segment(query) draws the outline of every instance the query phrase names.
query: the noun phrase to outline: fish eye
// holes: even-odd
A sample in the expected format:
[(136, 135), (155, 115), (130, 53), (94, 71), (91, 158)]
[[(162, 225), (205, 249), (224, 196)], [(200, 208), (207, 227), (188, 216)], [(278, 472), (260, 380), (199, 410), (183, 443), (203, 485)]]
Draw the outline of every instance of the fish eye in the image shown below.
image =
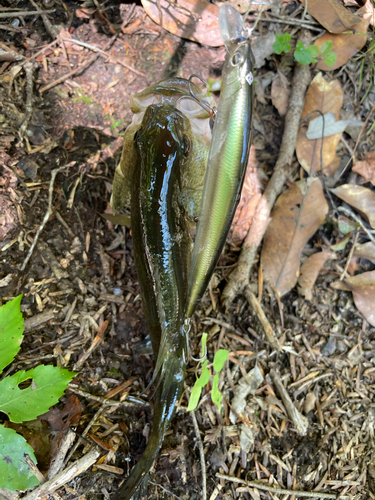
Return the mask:
[(244, 61), (243, 55), (239, 53), (235, 53), (232, 58), (231, 62), (233, 66), (236, 66), (240, 64)]

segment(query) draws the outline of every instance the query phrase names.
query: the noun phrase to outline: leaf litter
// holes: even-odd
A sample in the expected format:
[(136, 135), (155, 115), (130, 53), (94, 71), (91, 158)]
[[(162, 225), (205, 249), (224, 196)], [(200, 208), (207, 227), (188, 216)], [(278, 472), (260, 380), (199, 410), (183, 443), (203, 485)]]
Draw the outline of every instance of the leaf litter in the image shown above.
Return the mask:
[[(33, 148), (46, 146), (36, 145), (44, 125), (57, 144), (46, 160), (45, 152), (9, 149), (18, 134), (17, 120), (6, 120), (5, 136), (0, 136), (0, 151), (4, 172), (0, 186), (4, 218), (0, 218), (3, 237), (0, 285), (4, 301), (22, 291), (27, 330), (21, 355), (15, 359), (22, 371), (34, 368), (41, 360), (71, 368), (89, 347), (95, 347), (83, 364), (77, 382), (70, 388), (85, 405), (76, 427), (87, 441), (101, 445), (102, 455), (93, 469), (84, 469), (71, 494), (59, 489), (59, 495), (68, 500), (69, 495), (99, 496), (89, 492), (92, 484), (100, 485), (100, 494), (109, 497), (128, 473), (125, 457), (133, 465), (143, 450), (149, 431), (150, 412), (130, 402), (146, 388), (152, 372), (152, 359), (134, 348), (146, 334), (132, 252), (131, 230), (102, 219), (110, 195), (112, 175), (121, 143), (119, 135), (130, 121), (129, 95), (159, 80), (181, 41), (175, 27), (185, 30), (181, 4), (161, 4), (179, 19), (168, 34), (159, 25), (159, 12), (154, 9), (152, 22), (140, 5), (125, 5), (120, 19), (115, 8), (83, 8), (85, 17), (73, 10), (75, 22), (64, 35), (102, 48), (117, 26), (127, 20), (109, 55), (56, 86), (56, 92), (43, 91), (48, 104), (53, 96), (50, 116), (33, 116), (31, 143)], [(196, 317), (191, 342), (192, 352), (197, 353), (201, 331), (207, 331), (210, 360), (220, 347), (230, 351), (229, 360), (217, 385), (225, 397), (223, 414), (219, 416), (210, 402), (210, 384), (204, 386), (197, 416), (207, 458), (219, 450), (215, 471), (228, 473), (232, 480), (215, 477), (213, 466), (207, 473), (209, 498), (260, 498), (267, 494), (253, 484), (257, 479), (273, 488), (270, 494), (278, 498), (288, 488), (357, 499), (365, 498), (373, 483), (373, 334), (371, 306), (373, 282), (362, 277), (351, 283), (351, 279), (373, 272), (370, 217), (371, 205), (349, 208), (334, 196), (335, 208), (344, 206), (349, 223), (332, 210), (318, 232), (310, 221), (305, 228), (297, 222), (305, 217), (298, 204), (292, 206), (299, 243), (293, 253), (295, 262), (286, 261), (295, 276), (284, 289), (290, 289), (280, 300), (266, 284), (266, 275), (257, 264), (251, 272), (249, 288), (257, 295), (283, 349), (280, 355), (271, 349), (258, 318), (241, 295), (225, 310), (220, 304), (220, 293), (231, 269), (237, 265), (238, 249), (228, 245)], [(358, 146), (344, 133), (334, 141), (324, 138), (323, 173), (331, 174), (355, 152), (365, 161), (374, 141), (371, 112), (373, 102), (371, 52), (359, 51), (357, 42), (366, 43), (366, 23), (355, 25), (355, 34), (328, 33), (314, 43), (332, 40), (341, 70), (334, 73), (343, 94), (354, 102), (355, 116), (364, 123)], [(276, 76), (282, 72), (295, 96), (291, 53), (279, 56), (266, 52), (257, 70), (257, 78), (262, 79), (263, 100), (256, 103), (254, 139), (257, 175), (255, 198), (268, 185), (279, 149), (287, 98), (284, 94), (277, 104)], [(150, 485), (150, 499), (166, 494), (160, 487), (185, 499), (201, 494), (200, 467), (186, 401), (182, 399), (181, 408), (151, 475), (160, 485)], [(254, 7), (248, 18), (251, 27), (259, 16), (253, 36), (254, 42), (262, 37), (274, 37), (272, 29), (293, 34), (305, 21), (319, 29), (320, 25), (295, 2), (263, 3)], [(48, 85), (89, 59), (91, 50), (73, 43), (58, 43), (38, 57), (40, 66), (34, 93), (35, 109), (39, 106), (38, 85)], [(180, 74), (187, 78), (199, 67), (207, 78), (218, 79), (225, 51), (185, 41)], [(66, 158), (78, 162), (57, 177), (53, 192), (53, 215), (42, 232), (43, 245), (37, 248), (19, 283), (16, 273), (46, 211), (51, 166), (64, 164)], [(315, 139), (312, 150), (300, 156), (299, 146), (282, 196), (301, 182), (308, 184), (299, 164), (314, 176), (320, 169), (320, 139)], [(48, 36), (41, 21), (32, 26), (25, 22), (30, 32), (22, 45), (5, 30), (5, 46), (25, 56), (33, 43), (40, 50)], [(238, 240), (228, 241), (238, 246), (255, 218), (250, 188), (241, 208)], [(338, 122), (342, 105), (327, 109), (338, 97), (324, 90), (303, 117), (312, 111), (332, 112)], [(285, 388), (298, 412), (309, 420), (306, 437), (298, 437), (296, 423), (282, 396)], [(13, 101), (17, 110), (25, 110), (24, 92), (10, 91), (8, 70), (17, 64), (12, 62), (0, 74), (1, 83)], [(16, 161), (30, 156), (38, 166), (28, 192), (20, 180), (25, 178)], [(340, 178), (324, 178), (328, 188), (364, 183), (349, 167)], [(346, 225), (347, 243), (321, 266), (324, 250), (343, 238)], [(358, 260), (354, 276), (343, 275), (343, 291), (332, 286), (354, 259)], [(341, 23), (362, 15), (358, 8), (346, 4)], [(26, 90), (24, 72), (20, 67), (13, 77), (14, 88)], [(241, 412), (229, 413), (234, 393), (241, 398)], [(68, 463), (78, 462), (89, 445), (79, 446)], [(310, 297), (309, 301), (298, 295), (297, 273)], [(59, 414), (69, 425), (74, 422), (64, 408), (65, 396)], [(327, 87), (337, 88), (331, 72), (323, 74)], [(243, 384), (244, 379), (257, 371), (256, 386)], [(275, 367), (284, 387), (279, 387), (271, 375)], [(143, 73), (143, 77), (120, 65), (120, 61)], [(56, 277), (56, 261), (67, 274)], [(281, 226), (276, 243), (289, 233)], [(248, 485), (232, 482), (247, 475)], [(324, 13), (326, 2), (316, 2), (318, 10)], [(373, 13), (366, 2), (365, 21)], [(99, 331), (105, 331), (99, 342), (93, 342)], [(187, 381), (191, 388), (194, 382), (190, 372)], [(197, 5), (192, 1), (187, 8), (193, 11)], [(63, 20), (66, 12), (56, 6)], [(53, 24), (61, 22), (50, 13)], [(269, 103), (272, 97), (279, 113)], [(308, 69), (316, 77), (315, 66)], [(355, 245), (354, 232), (360, 235)], [(331, 13), (324, 22), (332, 22)]]

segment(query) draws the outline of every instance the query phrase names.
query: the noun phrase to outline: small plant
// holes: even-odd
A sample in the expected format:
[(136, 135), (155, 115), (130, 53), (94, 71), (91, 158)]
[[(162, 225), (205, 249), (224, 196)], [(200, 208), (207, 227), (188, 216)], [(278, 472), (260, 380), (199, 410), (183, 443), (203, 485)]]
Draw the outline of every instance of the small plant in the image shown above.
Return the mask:
[(291, 48), (291, 46), (288, 42), (292, 39), (289, 33), (285, 33), (283, 34), (275, 34), (276, 41), (274, 43), (272, 47), (274, 52), (279, 55), (283, 53), (283, 52), (288, 53)]
[[(301, 42), (297, 42), (294, 54), (295, 59), (301, 64), (306, 65), (317, 62), (320, 57), (328, 67), (332, 67), (335, 63), (337, 59), (337, 55), (332, 51), (333, 45), (333, 41), (329, 40), (322, 44), (321, 50), (316, 44), (307, 47)], [(276, 41), (274, 43), (272, 47), (276, 54), (288, 53), (291, 48), (289, 42), (291, 38), (287, 32), (283, 34), (275, 34)]]
[(197, 370), (199, 369), (199, 365), (203, 362), (202, 368), (202, 372), (199, 378), (198, 377), (191, 391), (188, 408), (187, 411), (193, 411), (198, 405), (203, 387), (212, 379), (212, 387), (211, 398), (214, 404), (216, 404), (220, 412), (222, 408), (221, 402), (222, 396), (218, 387), (220, 373), (230, 352), (224, 349), (219, 349), (215, 354), (213, 364), (213, 368), (215, 373), (212, 378), (211, 373), (207, 367), (209, 360), (204, 360), (206, 356), (206, 351), (207, 333), (204, 333), (202, 337), (202, 349), (201, 354), (202, 360), (198, 362)]
[[(19, 371), (12, 375), (4, 377), (0, 382), (0, 411), (7, 415), (11, 422), (20, 423), (31, 420), (48, 411), (50, 407), (56, 404), (75, 374), (57, 367), (41, 365), (27, 371)], [(11, 491), (24, 490), (39, 484), (39, 480), (35, 476), (28, 465), (24, 456), (28, 455), (35, 464), (36, 460), (33, 450), (23, 437), (16, 433), (13, 429), (0, 425), (0, 488), (5, 488)], [(19, 350), (23, 339), (24, 323), (20, 308), (22, 294), (0, 308), (0, 374), (13, 361)]]

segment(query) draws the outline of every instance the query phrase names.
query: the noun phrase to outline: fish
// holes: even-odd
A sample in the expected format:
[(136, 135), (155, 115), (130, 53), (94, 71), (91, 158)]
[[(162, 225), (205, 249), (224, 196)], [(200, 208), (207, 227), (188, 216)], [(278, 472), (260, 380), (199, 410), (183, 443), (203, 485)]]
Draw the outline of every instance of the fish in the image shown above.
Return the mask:
[(250, 140), (252, 123), (253, 93), (253, 58), (250, 44), (243, 26), (242, 18), (236, 9), (228, 3), (219, 8), (219, 26), (227, 51), (222, 73), (221, 91), (214, 123), (202, 196), (193, 251), (186, 314), (187, 318), (191, 317), (205, 292), (223, 248), (238, 204), (246, 170), (250, 148)]
[[(192, 140), (192, 130), (190, 121), (173, 103), (149, 104), (144, 114), (141, 125), (135, 132), (133, 139), (139, 158), (139, 166), (133, 169), (130, 198), (132, 234), (135, 262), (154, 355), (156, 360), (153, 378), (156, 388), (154, 398), (154, 410), (151, 434), (144, 452), (125, 483), (114, 496), (112, 500), (127, 500), (144, 495), (147, 488), (149, 470), (161, 447), (165, 433), (171, 422), (183, 390), (188, 353), (188, 333), (190, 326), (185, 316), (192, 248), (188, 211), (184, 203), (183, 192), (189, 179), (185, 175), (197, 157)], [(204, 156), (198, 160), (204, 170), (207, 161), (209, 145)]]
[[(190, 96), (190, 89), (195, 93), (200, 93), (200, 89), (193, 83), (186, 79), (176, 77), (160, 81), (138, 93), (131, 95), (130, 106), (133, 114), (132, 121), (125, 131), (121, 158), (114, 174), (113, 189), (110, 203), (115, 217), (111, 219), (116, 223), (123, 223), (118, 215), (126, 207), (130, 205), (132, 178), (134, 169), (139, 168), (140, 160), (138, 148), (133, 137), (141, 125), (145, 111), (151, 104), (175, 104), (176, 100), (183, 97)], [(186, 204), (190, 205), (190, 219), (197, 218), (200, 210), (200, 201), (203, 189), (207, 157), (211, 139), (210, 114), (198, 104), (191, 100), (185, 99), (179, 102), (178, 107), (190, 121), (192, 138), (194, 147), (192, 153), (195, 161), (189, 161), (184, 173), (186, 189), (183, 195)], [(204, 96), (205, 100), (212, 108), (215, 104), (213, 97)]]

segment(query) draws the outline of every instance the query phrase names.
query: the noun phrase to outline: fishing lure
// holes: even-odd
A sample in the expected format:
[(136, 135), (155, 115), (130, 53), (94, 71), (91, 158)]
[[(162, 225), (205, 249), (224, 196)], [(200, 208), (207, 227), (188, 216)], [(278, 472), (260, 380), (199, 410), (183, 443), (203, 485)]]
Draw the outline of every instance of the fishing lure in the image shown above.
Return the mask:
[(222, 76), (221, 92), (214, 123), (200, 210), (197, 227), (197, 232), (193, 250), (186, 315), (188, 318), (192, 316), (207, 287), (221, 253), (239, 201), (249, 156), (253, 101), (253, 58), (250, 44), (240, 13), (228, 3), (220, 7), (219, 16), (220, 31), (227, 50)]

